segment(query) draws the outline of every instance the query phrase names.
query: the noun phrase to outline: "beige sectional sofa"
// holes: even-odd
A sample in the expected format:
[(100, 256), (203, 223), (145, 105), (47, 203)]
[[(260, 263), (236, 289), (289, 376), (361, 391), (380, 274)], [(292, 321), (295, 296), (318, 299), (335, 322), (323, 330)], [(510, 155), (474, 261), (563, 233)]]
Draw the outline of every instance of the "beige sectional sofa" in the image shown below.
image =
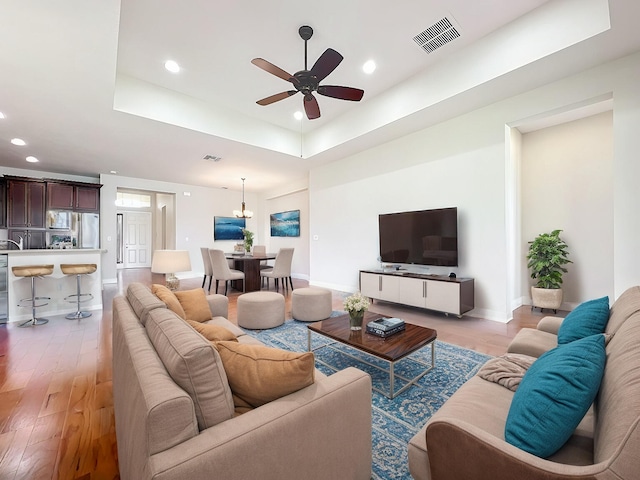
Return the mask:
[[(113, 300), (113, 391), (119, 467), (122, 480), (163, 479), (197, 480), (202, 479), (246, 480), (251, 479), (369, 479), (371, 474), (371, 383), (369, 375), (351, 367), (328, 377), (315, 370), (315, 380), (311, 385), (241, 414), (234, 412), (226, 376), (217, 352), (208, 341), (173, 312), (143, 284), (135, 283), (129, 286), (126, 293)], [(161, 358), (172, 360), (164, 349), (173, 355), (187, 344), (194, 356), (206, 352), (205, 362), (185, 374), (212, 382), (214, 388), (204, 393), (196, 390), (191, 395), (174, 381)], [(208, 295), (212, 319), (205, 323), (222, 326), (235, 334), (240, 344), (261, 344), (226, 319), (228, 299), (221, 295)], [(203, 421), (216, 423), (200, 429)], [(160, 356), (154, 345), (162, 345)], [(217, 407), (212, 410), (208, 406), (216, 402)]]
[[(556, 453), (545, 459), (530, 454), (506, 442), (504, 431), (514, 392), (500, 385), (475, 376), (463, 385), (409, 442), (409, 467), (414, 480), (447, 480), (452, 479), (497, 480), (532, 479), (630, 480), (640, 478), (640, 287), (636, 286), (624, 292), (611, 307), (605, 332), (609, 338), (606, 348), (606, 362), (600, 387), (594, 403), (567, 443)], [(509, 352), (537, 356), (557, 345), (556, 334), (563, 319), (551, 317), (542, 320), (538, 329), (523, 329), (512, 342)]]

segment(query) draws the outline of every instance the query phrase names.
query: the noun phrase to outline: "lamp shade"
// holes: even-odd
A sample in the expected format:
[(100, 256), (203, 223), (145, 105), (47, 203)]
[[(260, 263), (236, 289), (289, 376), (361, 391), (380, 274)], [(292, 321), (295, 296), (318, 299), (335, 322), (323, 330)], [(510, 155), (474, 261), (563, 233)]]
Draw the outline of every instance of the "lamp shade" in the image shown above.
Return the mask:
[(185, 250), (155, 250), (153, 254), (151, 270), (154, 273), (172, 273), (190, 271), (191, 267), (189, 252)]

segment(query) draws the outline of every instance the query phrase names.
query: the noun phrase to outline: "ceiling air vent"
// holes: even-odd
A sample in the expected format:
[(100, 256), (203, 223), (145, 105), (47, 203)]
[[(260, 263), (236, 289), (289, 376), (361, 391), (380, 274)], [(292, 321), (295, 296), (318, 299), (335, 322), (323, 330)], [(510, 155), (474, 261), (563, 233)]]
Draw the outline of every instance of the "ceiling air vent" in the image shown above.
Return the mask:
[(413, 39), (422, 49), (428, 53), (430, 53), (459, 37), (460, 33), (455, 28), (447, 17), (440, 20), (413, 38)]
[(208, 160), (215, 162), (221, 161), (222, 157), (220, 157), (208, 154), (204, 156), (203, 159)]

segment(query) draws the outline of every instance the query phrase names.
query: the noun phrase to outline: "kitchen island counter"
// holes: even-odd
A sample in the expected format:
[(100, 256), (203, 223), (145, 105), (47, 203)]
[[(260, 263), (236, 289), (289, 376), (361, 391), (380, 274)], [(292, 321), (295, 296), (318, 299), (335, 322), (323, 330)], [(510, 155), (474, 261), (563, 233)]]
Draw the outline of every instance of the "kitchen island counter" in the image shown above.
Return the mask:
[(31, 318), (31, 309), (18, 306), (20, 299), (31, 298), (31, 283), (29, 278), (14, 276), (11, 268), (17, 266), (47, 264), (54, 265), (53, 274), (36, 279), (36, 296), (51, 297), (47, 305), (36, 309), (36, 316), (45, 318), (56, 315), (65, 315), (76, 311), (77, 304), (64, 301), (65, 297), (76, 293), (76, 280), (75, 275), (64, 275), (60, 269), (60, 264), (72, 263), (87, 264), (97, 264), (97, 269), (95, 273), (88, 275), (83, 275), (81, 279), (81, 293), (90, 293), (94, 296), (91, 300), (81, 303), (81, 309), (89, 311), (102, 309), (102, 300), (101, 259), (105, 249), (28, 249), (24, 250), (11, 249), (0, 250), (0, 254), (6, 254), (8, 262), (8, 322), (20, 322)]

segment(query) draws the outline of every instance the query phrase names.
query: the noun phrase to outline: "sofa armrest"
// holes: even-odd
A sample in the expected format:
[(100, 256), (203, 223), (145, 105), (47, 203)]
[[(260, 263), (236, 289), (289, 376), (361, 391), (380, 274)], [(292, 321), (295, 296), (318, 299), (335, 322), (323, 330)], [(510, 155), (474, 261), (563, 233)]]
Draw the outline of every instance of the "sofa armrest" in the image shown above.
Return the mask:
[(541, 319), (536, 328), (538, 330), (546, 332), (557, 335), (560, 327), (565, 317), (558, 317), (548, 316)]
[(212, 317), (221, 316), (228, 319), (228, 299), (225, 295), (217, 294), (211, 294), (206, 296), (212, 315)]
[(151, 457), (148, 470), (150, 478), (167, 480), (174, 479), (205, 480), (213, 477), (229, 480), (243, 480), (255, 478), (274, 480), (298, 478), (308, 480), (324, 480), (328, 478), (369, 479), (371, 475), (371, 380), (369, 375), (355, 368), (348, 368), (318, 381), (310, 386), (205, 430), (195, 437)]
[(428, 425), (426, 432), (428, 454), (432, 480), (452, 480), (466, 478), (477, 480), (509, 480), (518, 479), (539, 480), (595, 480), (596, 476), (607, 469), (607, 465), (603, 463), (584, 466), (576, 466), (557, 463), (534, 456), (471, 424), (454, 418), (447, 417), (435, 421)]

